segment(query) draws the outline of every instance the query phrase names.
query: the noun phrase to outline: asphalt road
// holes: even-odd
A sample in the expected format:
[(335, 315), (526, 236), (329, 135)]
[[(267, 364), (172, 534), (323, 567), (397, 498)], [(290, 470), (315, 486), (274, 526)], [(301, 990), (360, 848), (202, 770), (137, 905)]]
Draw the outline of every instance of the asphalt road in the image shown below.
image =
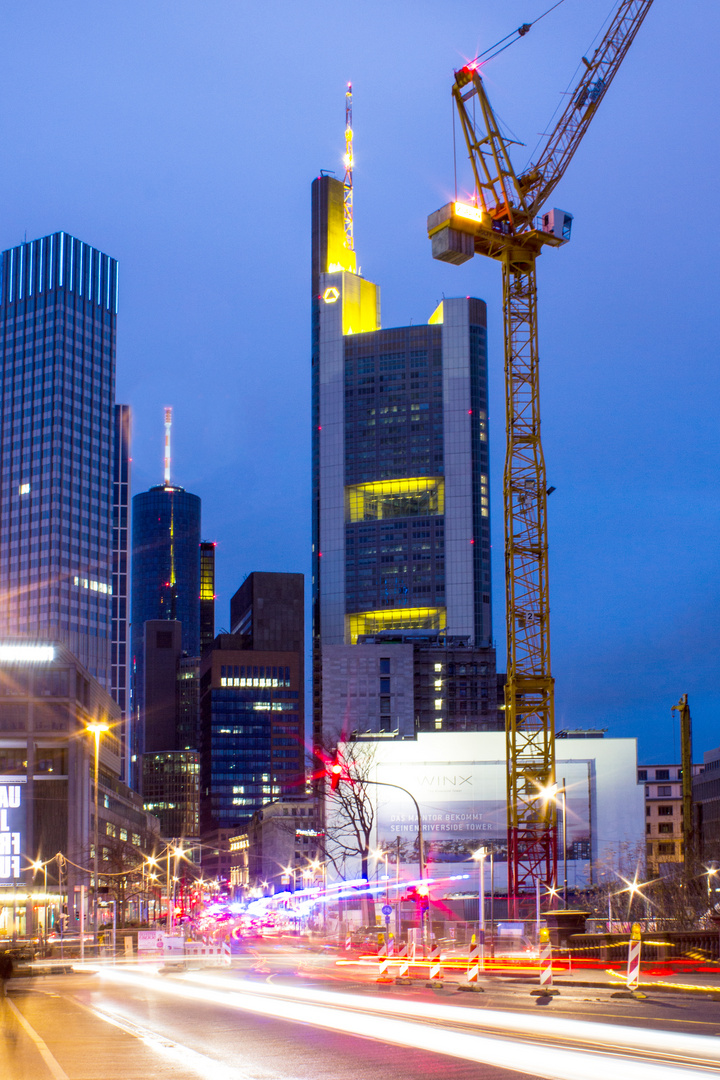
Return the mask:
[(611, 998), (610, 991), (566, 987), (556, 999), (531, 999), (528, 986), (497, 985), (483, 994), (458, 993), (456, 989), (392, 988), (359, 983), (335, 984), (294, 973), (200, 971), (183, 975), (151, 975), (131, 966), (96, 972), (12, 981), (9, 998), (2, 1004), (0, 1075), (4, 1080), (193, 1080), (197, 1077), (218, 1080), (412, 1080), (441, 1077), (453, 1080), (520, 1080), (544, 1076), (590, 1080), (609, 1076), (653, 1078), (712, 1076), (720, 1074), (720, 1001), (664, 995), (641, 1001)]

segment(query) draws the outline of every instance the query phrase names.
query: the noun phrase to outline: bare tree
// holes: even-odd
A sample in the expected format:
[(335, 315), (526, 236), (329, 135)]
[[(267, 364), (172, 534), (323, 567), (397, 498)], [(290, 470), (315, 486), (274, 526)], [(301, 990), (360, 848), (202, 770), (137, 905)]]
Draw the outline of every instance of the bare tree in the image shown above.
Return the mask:
[(339, 873), (348, 859), (360, 859), (362, 878), (369, 879), (370, 842), (375, 823), (375, 802), (368, 793), (370, 775), (376, 756), (376, 745), (369, 742), (351, 742), (343, 744), (340, 753), (342, 771), (336, 790), (332, 791), (328, 783), (326, 791), (326, 823), (325, 852), (328, 859)]

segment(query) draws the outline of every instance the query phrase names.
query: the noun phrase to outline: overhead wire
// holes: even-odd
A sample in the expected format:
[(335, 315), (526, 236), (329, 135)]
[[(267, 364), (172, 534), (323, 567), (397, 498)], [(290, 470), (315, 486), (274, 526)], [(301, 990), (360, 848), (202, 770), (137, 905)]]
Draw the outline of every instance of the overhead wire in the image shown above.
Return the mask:
[[(522, 24), (522, 25), (506, 35), (493, 45), (477, 56), (470, 62), (473, 64), (485, 57), (489, 60), (498, 55), (528, 33), (530, 29), (545, 17), (562, 4), (566, 0), (558, 0), (553, 5), (531, 22)], [(502, 48), (498, 49), (501, 44)]]

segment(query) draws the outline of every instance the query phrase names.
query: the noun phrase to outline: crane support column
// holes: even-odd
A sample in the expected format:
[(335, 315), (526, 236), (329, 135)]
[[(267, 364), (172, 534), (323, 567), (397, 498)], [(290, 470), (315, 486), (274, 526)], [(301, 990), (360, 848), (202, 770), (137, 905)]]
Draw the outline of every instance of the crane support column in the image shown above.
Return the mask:
[(514, 909), (519, 893), (534, 891), (536, 880), (554, 886), (556, 867), (556, 809), (554, 800), (544, 795), (554, 782), (554, 691), (550, 660), (546, 476), (540, 428), (535, 256), (525, 249), (507, 246), (502, 257), (504, 300), (507, 446), (504, 479), (505, 538), (508, 677), (505, 694), (507, 751), (508, 829), (508, 886)]

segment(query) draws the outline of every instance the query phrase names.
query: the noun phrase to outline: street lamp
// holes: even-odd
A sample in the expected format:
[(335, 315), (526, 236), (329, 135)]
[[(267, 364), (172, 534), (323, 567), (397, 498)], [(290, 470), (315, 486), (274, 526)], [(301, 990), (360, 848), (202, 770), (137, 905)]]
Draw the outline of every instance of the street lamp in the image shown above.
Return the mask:
[(473, 853), (472, 858), (478, 862), (479, 870), (479, 892), (478, 897), (479, 927), (479, 943), (482, 951), (484, 947), (485, 927), (485, 909), (484, 886), (484, 868), (487, 851), (486, 847), (482, 847)]
[(567, 827), (566, 804), (566, 781), (563, 777), (562, 786), (554, 783), (545, 788), (541, 788), (542, 799), (546, 802), (552, 799), (557, 804), (558, 796), (561, 796), (562, 814), (562, 839), (563, 861), (563, 900), (565, 908), (567, 908), (567, 887), (568, 883), (567, 870)]
[(99, 862), (99, 829), (98, 806), (100, 736), (110, 730), (110, 725), (99, 720), (86, 724), (86, 731), (93, 734), (95, 746), (94, 765), (94, 901), (94, 931), (96, 946), (98, 941), (98, 884)]
[[(48, 908), (47, 897), (47, 863), (42, 862), (39, 858), (31, 864), (34, 872), (37, 873), (42, 869), (44, 872), (44, 921), (43, 934), (46, 943), (47, 941), (47, 912)], [(708, 886), (708, 893), (709, 891), (709, 884)]]

